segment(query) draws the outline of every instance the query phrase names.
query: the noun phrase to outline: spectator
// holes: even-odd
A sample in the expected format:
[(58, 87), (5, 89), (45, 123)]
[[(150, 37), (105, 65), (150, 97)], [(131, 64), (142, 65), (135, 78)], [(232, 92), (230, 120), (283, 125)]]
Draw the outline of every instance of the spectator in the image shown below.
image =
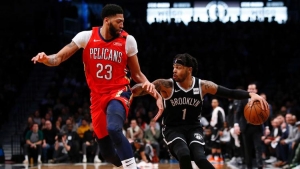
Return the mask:
[(144, 134), (145, 139), (149, 141), (151, 145), (155, 150), (157, 158), (158, 156), (159, 158), (160, 149), (160, 145), (158, 141), (160, 136), (160, 130), (156, 129), (156, 122), (155, 120), (151, 120), (149, 126), (149, 128), (145, 130), (145, 136)]
[(94, 163), (99, 163), (102, 161), (99, 158), (99, 148), (98, 143), (94, 140), (96, 139), (93, 135), (93, 127), (92, 123), (89, 124), (90, 128), (86, 131), (84, 132), (83, 137), (82, 150), (83, 154), (83, 158), (82, 162), (85, 163), (87, 162), (87, 150), (89, 150), (94, 156)]
[(36, 110), (33, 115), (33, 121), (39, 125), (41, 125), (42, 119), (41, 119), (39, 110)]
[(43, 161), (45, 164), (48, 160), (48, 157), (49, 151), (53, 153), (54, 152), (55, 140), (56, 136), (59, 134), (59, 130), (56, 130), (58, 129), (52, 127), (52, 124), (50, 120), (46, 120), (45, 125), (45, 129), (42, 130), (44, 138), (42, 147), (43, 155)]
[(68, 153), (71, 151), (72, 145), (71, 147), (71, 143), (67, 138), (67, 134), (65, 133), (63, 133), (58, 135), (57, 140), (55, 143), (55, 145), (53, 159), (51, 159), (50, 158), (49, 163), (57, 163), (64, 162), (68, 161), (69, 157)]
[(66, 134), (67, 134), (67, 142), (70, 147), (71, 145), (71, 149), (72, 150), (68, 151), (68, 154), (72, 162), (79, 162), (79, 155), (80, 143), (80, 139), (76, 131), (73, 131), (73, 125), (71, 124), (67, 126), (68, 130)]
[(130, 125), (131, 126), (127, 128), (126, 137), (131, 141), (129, 142), (133, 142), (136, 139), (141, 139), (142, 141), (144, 133), (144, 132), (137, 124), (137, 123), (136, 119), (132, 119)]
[(26, 135), (26, 143), (24, 147), (24, 151), (25, 159), (23, 162), (24, 164), (28, 164), (28, 160), (29, 150), (30, 152), (34, 151), (38, 154), (37, 161), (37, 162), (41, 164), (42, 163), (41, 159), (42, 149), (43, 138), (43, 134), (41, 130), (40, 131), (37, 123), (34, 123), (32, 129), (32, 131), (28, 131)]
[(85, 132), (89, 130), (90, 128), (90, 126), (87, 119), (83, 118), (85, 119), (82, 119), (82, 122), (80, 126), (78, 127), (77, 132), (81, 140), (83, 139), (84, 133)]

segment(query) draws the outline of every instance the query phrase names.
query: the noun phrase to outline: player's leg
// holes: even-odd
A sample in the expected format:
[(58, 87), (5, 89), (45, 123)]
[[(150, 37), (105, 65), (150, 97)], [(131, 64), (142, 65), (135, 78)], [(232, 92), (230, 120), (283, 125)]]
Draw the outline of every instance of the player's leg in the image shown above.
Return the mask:
[(196, 164), (199, 168), (200, 169), (212, 169), (216, 168), (206, 159), (206, 157), (204, 149), (205, 143), (203, 135), (203, 130), (201, 127), (197, 127), (192, 130), (189, 130), (188, 138), (189, 150), (190, 150), (191, 158)]
[(97, 139), (97, 140), (99, 147), (101, 155), (105, 160), (105, 161), (109, 162), (118, 167), (122, 165), (121, 161), (115, 150), (114, 146), (109, 136), (106, 136), (100, 139)]
[[(135, 169), (137, 168), (135, 160), (133, 156), (133, 153), (132, 148), (128, 140), (124, 135), (122, 132), (123, 125), (125, 121), (126, 117), (126, 111), (121, 101), (117, 100), (111, 100), (108, 105), (107, 108), (106, 121), (107, 119), (107, 128), (109, 135), (110, 138), (114, 144), (118, 155), (119, 156), (122, 163), (124, 169)], [(100, 149), (102, 151), (101, 146)]]
[(198, 143), (192, 143), (190, 146), (191, 153), (193, 161), (194, 161), (199, 168), (200, 169), (213, 169), (215, 168), (206, 158), (204, 151), (204, 145), (202, 145)]
[(193, 169), (192, 166), (191, 162), (190, 151), (186, 143), (186, 142), (181, 139), (177, 139), (170, 144), (168, 146), (172, 154), (174, 154), (174, 155), (179, 162), (180, 168), (181, 169)]

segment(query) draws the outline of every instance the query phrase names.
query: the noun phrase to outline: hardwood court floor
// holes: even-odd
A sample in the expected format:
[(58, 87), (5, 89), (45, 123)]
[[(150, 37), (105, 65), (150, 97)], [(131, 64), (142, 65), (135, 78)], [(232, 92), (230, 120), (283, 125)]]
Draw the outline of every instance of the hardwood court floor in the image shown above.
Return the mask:
[[(50, 164), (32, 165), (14, 164), (10, 164), (0, 165), (0, 169), (113, 169), (113, 167), (111, 164), (103, 163), (96, 164), (90, 163), (84, 164), (82, 163), (70, 164), (64, 163), (66, 164)], [(179, 165), (177, 164), (160, 164), (159, 163), (158, 168), (148, 167), (144, 167), (140, 169), (179, 169)], [(215, 165), (215, 168), (218, 169), (234, 169), (230, 167), (228, 167), (225, 165)]]

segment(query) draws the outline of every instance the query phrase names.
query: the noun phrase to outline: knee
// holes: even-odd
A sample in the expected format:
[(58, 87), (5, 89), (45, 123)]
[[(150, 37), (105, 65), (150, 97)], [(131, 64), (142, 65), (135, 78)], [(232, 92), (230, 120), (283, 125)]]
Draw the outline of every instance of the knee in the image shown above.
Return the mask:
[(119, 124), (113, 123), (112, 123), (108, 125), (107, 128), (108, 133), (111, 139), (116, 145), (121, 143), (122, 139), (122, 137), (124, 137), (123, 133), (122, 132), (122, 128)]
[(183, 157), (191, 156), (190, 155), (190, 151), (186, 145), (185, 146), (181, 145), (176, 146), (174, 148), (174, 152), (178, 158), (179, 160)]

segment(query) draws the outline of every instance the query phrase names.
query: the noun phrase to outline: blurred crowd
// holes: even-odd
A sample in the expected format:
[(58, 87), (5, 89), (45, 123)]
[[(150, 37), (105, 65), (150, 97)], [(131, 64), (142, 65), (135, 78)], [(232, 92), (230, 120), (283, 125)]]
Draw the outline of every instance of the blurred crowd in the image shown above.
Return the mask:
[[(198, 22), (196, 17), (187, 25), (171, 21), (149, 24), (144, 20), (133, 18), (127, 18), (124, 29), (135, 37), (138, 45), (138, 56), (142, 71), (150, 81), (160, 78), (172, 78), (172, 61), (174, 56), (179, 53), (188, 53), (197, 58), (199, 63), (198, 77), (212, 81), (229, 88), (245, 88), (248, 83), (255, 82), (259, 85), (259, 93), (263, 92), (267, 95), (268, 101), (272, 106), (274, 116), (292, 114), (296, 119), (300, 119), (300, 107), (299, 103), (300, 93), (300, 83), (298, 79), (300, 71), (299, 46), (299, 23), (288, 21), (284, 24), (278, 24), (274, 22), (230, 22), (224, 23), (216, 21), (209, 23)], [(43, 9), (42, 15), (36, 16), (35, 21), (27, 31), (6, 35), (7, 39), (0, 41), (1, 54), (2, 58), (0, 64), (0, 100), (5, 106), (0, 107), (1, 122), (6, 121), (8, 112), (16, 104), (14, 101), (20, 92), (34, 65), (29, 61), (37, 52), (44, 51), (49, 54), (55, 52), (71, 40), (62, 37), (61, 19), (56, 18), (71, 17), (61, 12), (59, 16), (53, 14), (59, 10), (52, 7), (47, 10)], [(77, 150), (82, 150), (82, 145), (86, 142), (83, 138), (84, 132), (90, 130), (89, 93), (85, 80), (81, 56), (81, 52), (78, 52), (66, 62), (60, 65), (43, 100), (39, 103), (39, 108), (28, 117), (29, 124), (27, 130), (31, 129), (33, 124), (37, 123), (41, 131), (47, 129), (47, 121), (50, 121), (53, 128), (65, 136), (69, 129), (78, 135), (78, 141)], [(155, 142), (157, 156), (161, 159), (168, 159), (169, 155), (165, 148), (160, 135), (150, 139), (146, 134), (149, 129), (152, 134), (151, 119), (157, 112), (154, 100), (149, 95), (134, 99), (127, 122), (124, 128), (124, 132), (133, 143), (137, 141), (145, 144)], [(209, 115), (212, 110), (210, 96), (206, 96), (204, 99), (203, 116)], [(140, 128), (143, 134), (138, 140), (127, 133), (129, 127)], [(220, 106), (225, 109), (231, 103), (227, 100), (219, 98)], [(100, 19), (98, 22), (94, 21), (91, 26), (101, 25)], [(46, 17), (48, 22), (41, 22), (41, 17)], [(158, 122), (154, 128), (159, 130), (161, 126)], [(83, 160), (76, 156), (75, 160)], [(48, 27), (51, 22), (53, 27)], [(135, 122), (137, 127), (132, 127)], [(43, 137), (47, 138), (44, 132)]]

